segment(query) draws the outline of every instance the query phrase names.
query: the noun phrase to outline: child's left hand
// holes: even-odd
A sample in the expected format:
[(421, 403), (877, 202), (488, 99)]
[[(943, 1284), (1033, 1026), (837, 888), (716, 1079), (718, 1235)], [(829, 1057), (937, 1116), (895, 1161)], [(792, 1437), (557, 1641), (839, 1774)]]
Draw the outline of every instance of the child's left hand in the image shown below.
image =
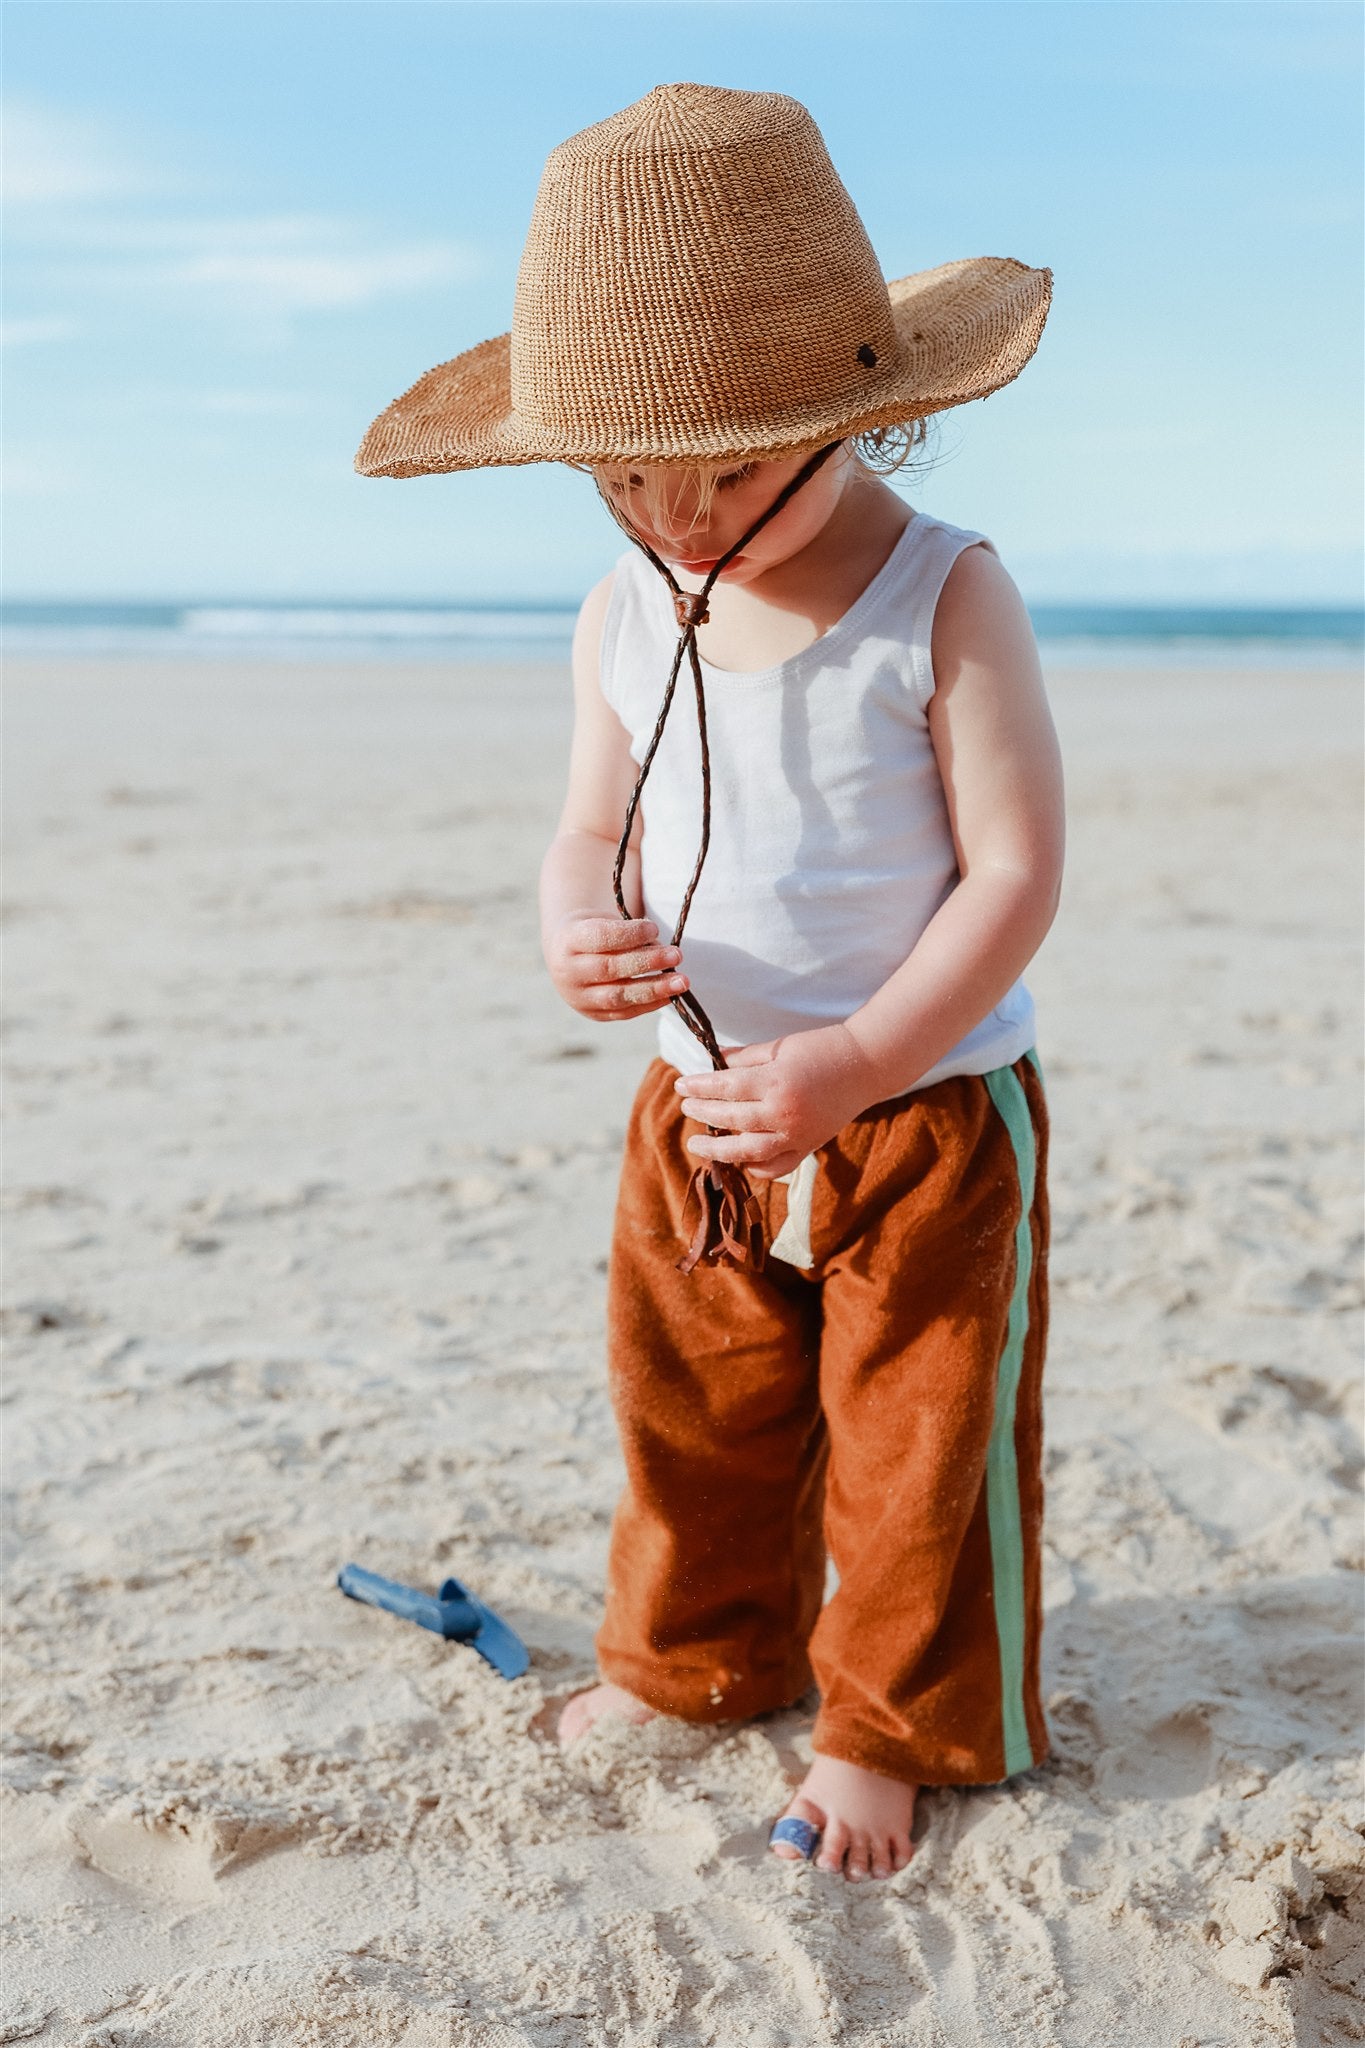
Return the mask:
[(688, 1149), (695, 1157), (737, 1162), (758, 1179), (782, 1177), (882, 1094), (871, 1062), (845, 1024), (809, 1030), (727, 1052), (727, 1070), (682, 1076), (675, 1084), (684, 1114), (726, 1135), (703, 1133), (688, 1139)]

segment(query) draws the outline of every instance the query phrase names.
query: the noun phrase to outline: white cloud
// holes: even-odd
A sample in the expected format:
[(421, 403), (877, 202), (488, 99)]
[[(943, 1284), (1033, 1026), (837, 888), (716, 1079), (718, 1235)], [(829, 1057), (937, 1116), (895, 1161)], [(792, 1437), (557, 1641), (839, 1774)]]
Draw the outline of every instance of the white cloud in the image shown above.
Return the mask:
[[(168, 196), (183, 202), (194, 190), (172, 164), (154, 166), (90, 118), (24, 99), (6, 107), (3, 137), (4, 193), (12, 278), (22, 253), (31, 283), (150, 302), (156, 298), (200, 305), (213, 317), (258, 324), (302, 314), (353, 309), (390, 295), (415, 293), (469, 279), (482, 267), (478, 250), (456, 238), (389, 235), (380, 220), (299, 212), (216, 218), (164, 211)], [(8, 331), (11, 342), (56, 340), (76, 330), (71, 325), (37, 317), (15, 320)], [(162, 210), (150, 216), (127, 202), (154, 196)]]
[(220, 295), (259, 310), (280, 313), (359, 306), (391, 293), (411, 292), (468, 278), (478, 269), (474, 252), (460, 244), (442, 239), (366, 247), (353, 224), (343, 221), (279, 221), (266, 219), (223, 234), (220, 224), (205, 223), (197, 246), (157, 268), (166, 284), (210, 295)]
[(131, 155), (113, 145), (103, 127), (88, 118), (26, 101), (11, 101), (5, 106), (0, 151), (6, 207), (12, 209), (121, 197), (151, 189), (155, 181)]
[(0, 320), (0, 346), (10, 348), (50, 341), (59, 341), (73, 338), (82, 331), (79, 323), (66, 316), (21, 316), (16, 318)]
[(7, 452), (0, 475), (0, 488), (6, 498), (51, 499), (73, 496), (84, 489), (87, 480), (61, 455), (46, 455), (36, 452)]
[(28, 238), (28, 255), (54, 258), (50, 274), (69, 279), (78, 273), (80, 289), (145, 299), (151, 294), (199, 302), (219, 315), (280, 316), (355, 308), (391, 294), (410, 293), (467, 280), (482, 268), (478, 250), (454, 238), (389, 238), (375, 222), (331, 215), (289, 214), (229, 218), (115, 217), (77, 212), (45, 224), (40, 242)]

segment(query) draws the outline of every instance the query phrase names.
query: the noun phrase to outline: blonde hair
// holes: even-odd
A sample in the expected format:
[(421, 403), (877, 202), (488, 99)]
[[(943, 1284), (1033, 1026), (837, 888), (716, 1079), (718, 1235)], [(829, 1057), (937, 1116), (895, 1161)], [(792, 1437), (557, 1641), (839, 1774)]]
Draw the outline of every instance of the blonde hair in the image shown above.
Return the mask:
[[(886, 476), (907, 468), (915, 475), (926, 473), (934, 465), (928, 452), (931, 436), (937, 429), (937, 416), (931, 414), (888, 426), (868, 430), (852, 438), (851, 444), (856, 458), (866, 470), (873, 474)], [(914, 461), (917, 452), (926, 450), (926, 460)]]
[[(761, 464), (758, 458), (736, 465), (663, 465), (635, 464), (567, 465), (587, 469), (610, 504), (611, 485), (617, 474), (635, 479), (652, 523), (671, 527), (685, 503), (688, 517), (682, 532), (692, 531), (708, 522), (716, 497), (731, 483), (748, 479)], [(933, 415), (867, 431), (848, 438), (846, 444), (854, 461), (866, 474), (885, 477), (907, 469), (918, 475), (932, 466), (931, 461), (914, 462), (917, 452), (928, 446)]]

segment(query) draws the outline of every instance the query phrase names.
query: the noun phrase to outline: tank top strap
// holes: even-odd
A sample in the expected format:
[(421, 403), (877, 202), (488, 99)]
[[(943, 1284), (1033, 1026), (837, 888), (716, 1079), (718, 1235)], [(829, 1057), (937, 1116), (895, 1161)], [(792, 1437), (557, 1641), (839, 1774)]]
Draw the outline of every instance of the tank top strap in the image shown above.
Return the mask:
[(632, 547), (620, 556), (614, 566), (612, 587), (604, 616), (599, 651), (599, 677), (602, 696), (634, 740), (643, 731), (651, 731), (658, 712), (663, 683), (677, 643), (678, 631), (666, 590), (656, 570)]
[(908, 655), (909, 679), (921, 711), (926, 710), (936, 688), (932, 662), (932, 633), (939, 597), (952, 566), (967, 548), (980, 544), (996, 552), (988, 536), (975, 530), (965, 529), (923, 513), (916, 513), (903, 533), (878, 585), (877, 601), (865, 620), (866, 630), (899, 642)]

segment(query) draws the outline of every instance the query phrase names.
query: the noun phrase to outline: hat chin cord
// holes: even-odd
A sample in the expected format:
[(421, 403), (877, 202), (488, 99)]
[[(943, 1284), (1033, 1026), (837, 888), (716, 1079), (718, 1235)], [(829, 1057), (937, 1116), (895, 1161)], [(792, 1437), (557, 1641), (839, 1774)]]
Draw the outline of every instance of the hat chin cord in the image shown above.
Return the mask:
[[(670, 569), (609, 500), (603, 498), (616, 521), (664, 579), (671, 593), (680, 633), (658, 718), (628, 804), (613, 871), (613, 894), (622, 919), (631, 919), (622, 883), (630, 840), (642, 793), (669, 716), (684, 658), (688, 661), (694, 686), (701, 760), (701, 837), (694, 869), (680, 908), (670, 944), (678, 948), (709, 848), (711, 805), (710, 768), (704, 685), (696, 641), (697, 629), (709, 619), (709, 597), (718, 577), (843, 444), (836, 440), (815, 452), (749, 528), (713, 566), (698, 593), (684, 592)], [(700, 1162), (689, 1185), (683, 1215), (684, 1233), (693, 1210), (696, 1221), (677, 1270), (690, 1274), (698, 1263), (726, 1263), (756, 1272), (763, 1268), (765, 1253), (760, 1208), (743, 1168), (734, 1162), (713, 1160)], [(725, 1070), (726, 1062), (709, 1017), (691, 990), (670, 999), (673, 1007), (709, 1055), (715, 1070)], [(710, 1136), (725, 1135), (708, 1125)]]

